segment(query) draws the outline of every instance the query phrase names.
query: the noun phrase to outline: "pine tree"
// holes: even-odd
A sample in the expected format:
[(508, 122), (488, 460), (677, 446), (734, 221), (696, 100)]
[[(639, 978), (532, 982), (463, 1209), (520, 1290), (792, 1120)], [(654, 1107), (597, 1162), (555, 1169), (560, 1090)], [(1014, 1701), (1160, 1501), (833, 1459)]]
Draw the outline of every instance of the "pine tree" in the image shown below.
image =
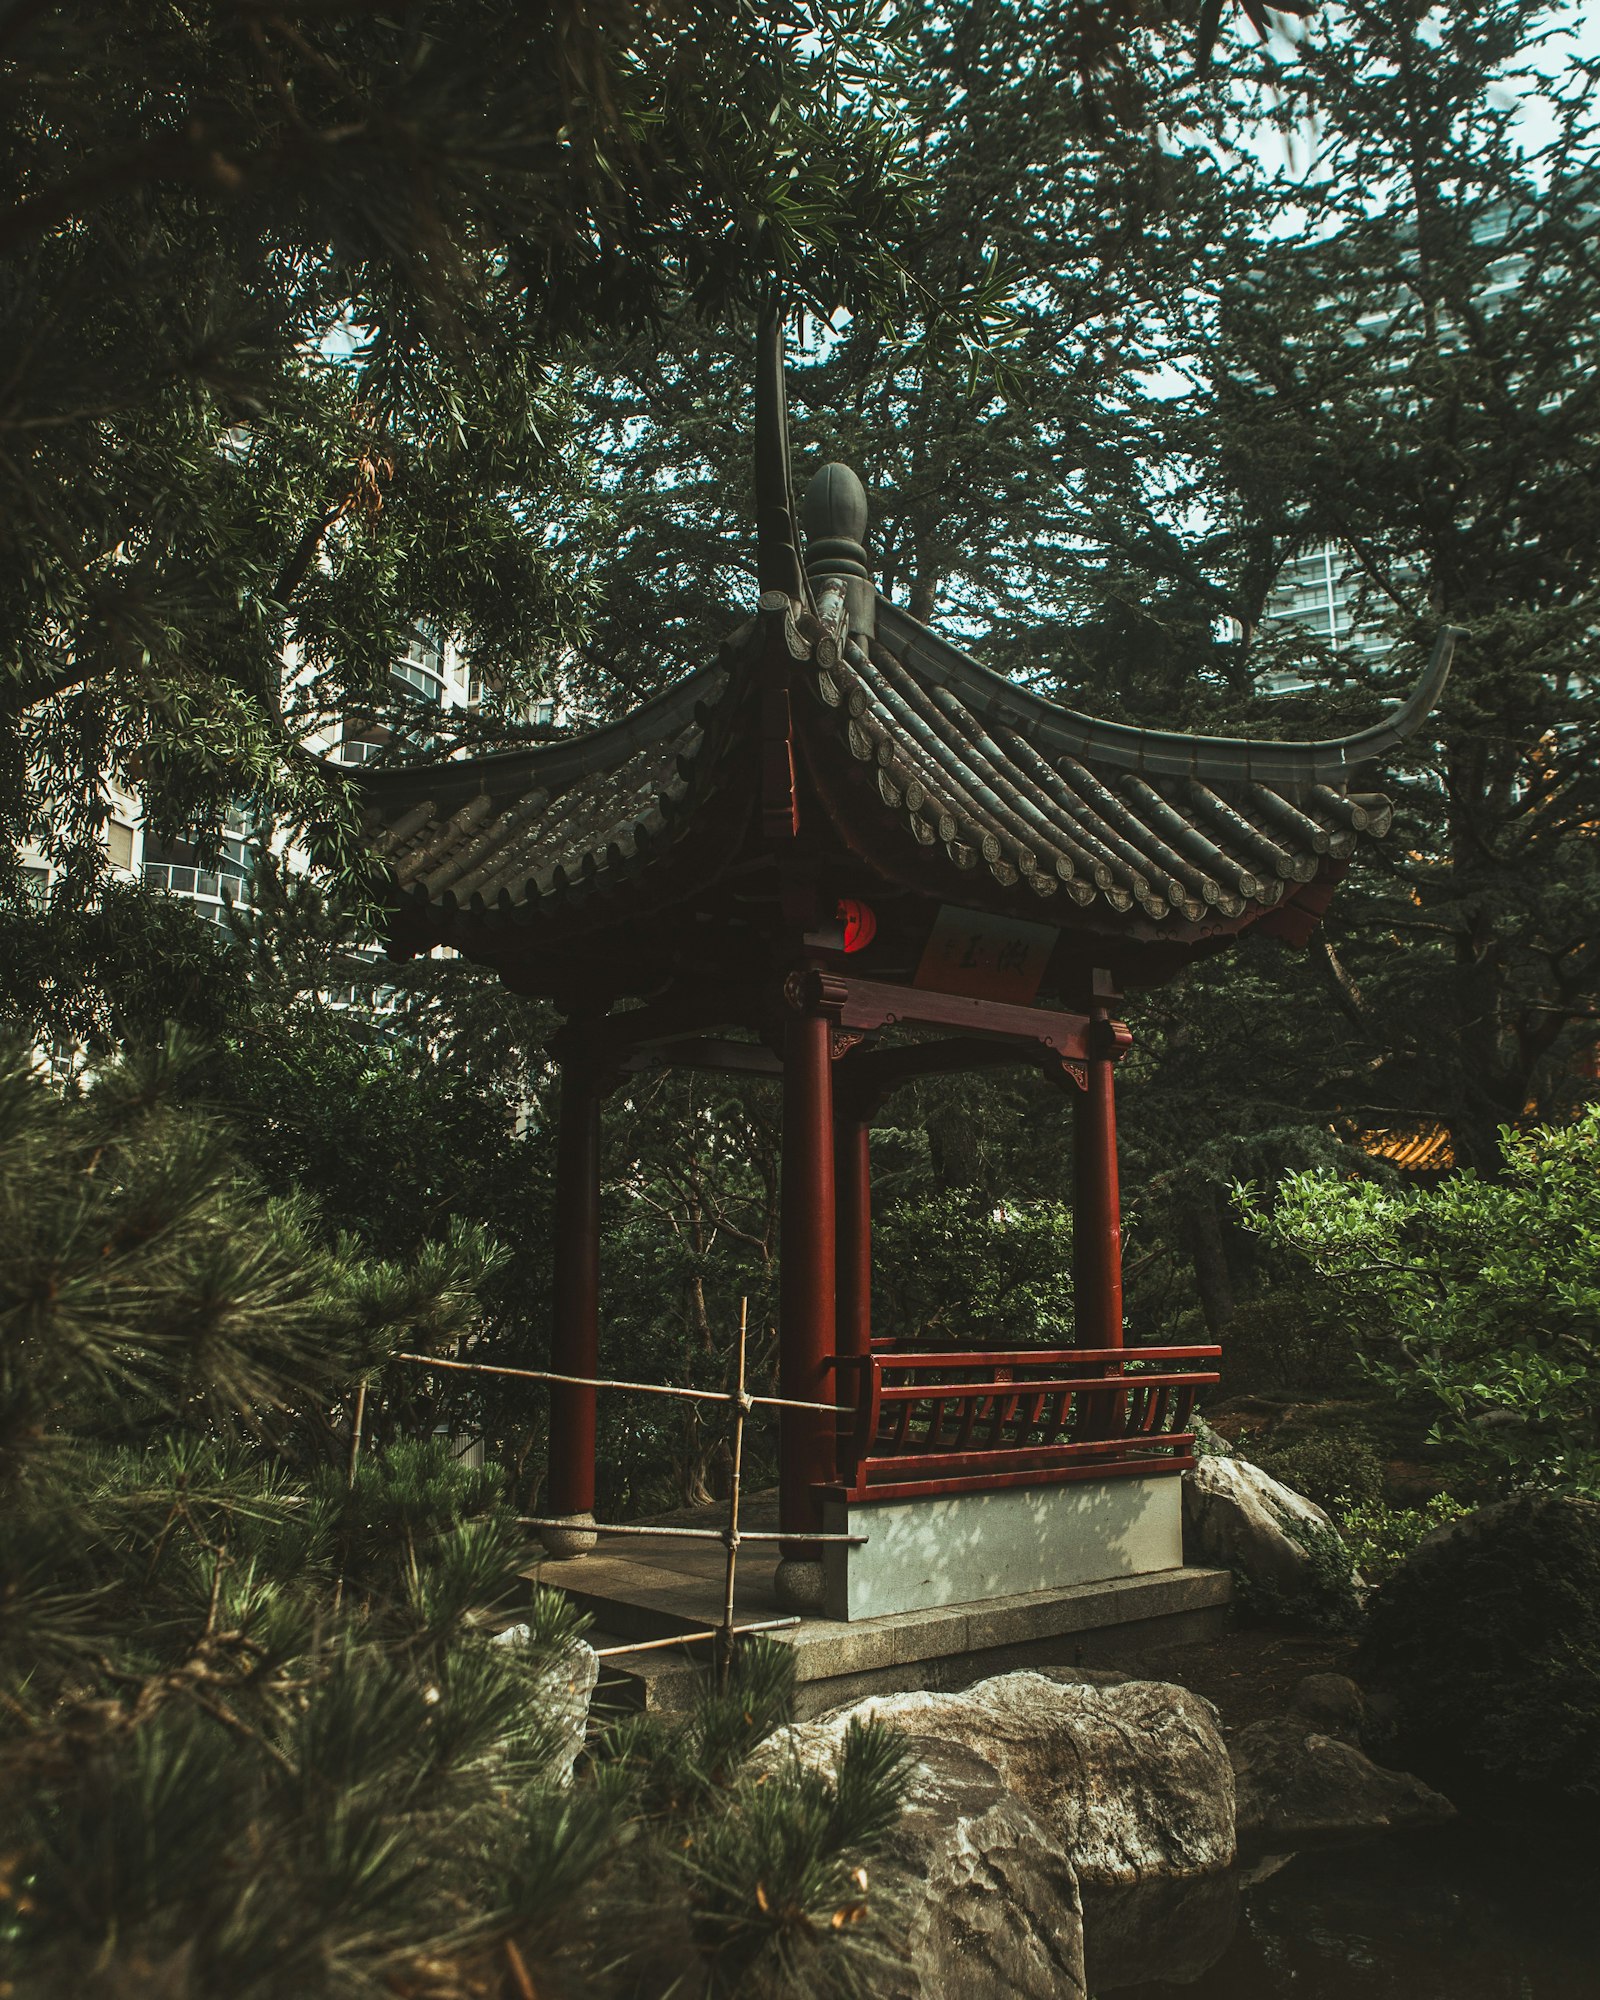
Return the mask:
[[(0, 345), (6, 359), (0, 434), (0, 807), (8, 869), (21, 836), (42, 832), (69, 873), (90, 875), (104, 777), (134, 779), (163, 832), (202, 826), (244, 796), (303, 820), (324, 817), (339, 803), (302, 752), (308, 731), (334, 717), (390, 714), (388, 667), (419, 619), (463, 635), (479, 676), (511, 702), (539, 688), (583, 622), (566, 542), (585, 519), (571, 420), (555, 367), (565, 343), (650, 324), (680, 292), (715, 310), (784, 274), (799, 296), (866, 300), (892, 281), (909, 214), (885, 124), (869, 116), (872, 41), (858, 48), (856, 99), (843, 111), (836, 42), (819, 16), (742, 7), (520, 6), (512, 0), (437, 0), (399, 13), (293, 4), (267, 13), (232, 0), (179, 10), (150, 4), (11, 10), (0, 36)], [(280, 692), (286, 645), (298, 670), (286, 703)]]
[[(1600, 1031), (1600, 955), (1595, 946), (1600, 880), (1593, 830), (1600, 807), (1600, 708), (1588, 664), (1600, 615), (1600, 584), (1582, 553), (1600, 531), (1592, 469), (1600, 428), (1591, 360), (1600, 337), (1600, 285), (1593, 253), (1600, 220), (1600, 127), (1588, 65), (1565, 61), (1557, 13), (1519, 0), (1480, 0), (1437, 23), (1387, 3), (1360, 8), (1361, 53), (1316, 58), (1323, 123), (1318, 179), (1302, 193), (1317, 241), (1269, 249), (1258, 285), (1240, 285), (1217, 379), (1228, 477), (1277, 503), (1279, 547), (1326, 539), (1361, 582), (1355, 617), (1395, 646), (1387, 661), (1343, 661), (1353, 686), (1390, 690), (1444, 622), (1466, 633), (1436, 736), (1401, 784), (1402, 817), (1380, 867), (1353, 883), (1322, 946), (1326, 1001), (1343, 1019), (1343, 1109), (1368, 1122), (1434, 1120), (1450, 1129), (1457, 1161), (1495, 1171), (1500, 1124), (1572, 1107)], [(1549, 135), (1530, 147), (1513, 111), (1536, 88), (1547, 106)]]
[[(781, 1647), (748, 1642), (680, 1731), (636, 1723), (599, 1736), (576, 1783), (565, 1780), (583, 1719), (570, 1694), (578, 1621), (557, 1594), (527, 1591), (531, 1551), (496, 1467), (465, 1468), (439, 1440), (405, 1435), (405, 1400), (387, 1389), (396, 1346), (433, 1351), (471, 1336), (494, 1250), (469, 1229), (433, 1240), (404, 1265), (366, 1258), (348, 1236), (330, 1240), (306, 1204), (264, 1201), (214, 1121), (175, 1099), (187, 1052), (171, 1044), (65, 1101), (19, 1056), (0, 1075), (0, 1946), (10, 1992), (157, 1999), (526, 1991), (530, 1979), (648, 1995), (687, 1978), (828, 1987), (871, 1931), (830, 1919), (862, 1902), (853, 1872), (896, 1815), (903, 1751), (879, 1730), (857, 1732), (835, 1783), (779, 1770), (759, 1786), (742, 1774), (750, 1752), (788, 1714), (793, 1663)], [(370, 1379), (364, 1432), (350, 1433), (352, 1390)], [(520, 1614), (512, 1644), (494, 1634)]]

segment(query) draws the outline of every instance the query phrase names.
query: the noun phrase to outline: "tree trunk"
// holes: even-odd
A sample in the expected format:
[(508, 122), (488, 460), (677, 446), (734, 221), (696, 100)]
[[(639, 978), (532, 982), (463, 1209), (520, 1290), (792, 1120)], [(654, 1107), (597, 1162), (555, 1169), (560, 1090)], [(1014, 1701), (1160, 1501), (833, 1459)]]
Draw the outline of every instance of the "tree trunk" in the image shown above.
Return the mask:
[(1184, 1212), (1183, 1232), (1195, 1274), (1196, 1287), (1206, 1327), (1213, 1340), (1222, 1341), (1237, 1314), (1237, 1302), (1214, 1192), (1208, 1188)]

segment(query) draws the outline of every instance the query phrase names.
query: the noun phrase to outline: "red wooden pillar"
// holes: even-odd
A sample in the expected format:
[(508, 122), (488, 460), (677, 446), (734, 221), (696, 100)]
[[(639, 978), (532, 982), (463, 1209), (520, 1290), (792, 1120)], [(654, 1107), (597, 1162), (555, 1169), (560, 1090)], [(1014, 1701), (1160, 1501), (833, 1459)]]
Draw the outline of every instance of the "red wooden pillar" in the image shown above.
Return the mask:
[[(552, 1370), (592, 1378), (598, 1375), (601, 1091), (591, 1065), (580, 1057), (569, 1057), (562, 1063), (556, 1173)], [(597, 1392), (591, 1387), (554, 1383), (551, 1394), (549, 1513), (594, 1517)], [(556, 1551), (548, 1533), (544, 1538), (554, 1553), (577, 1554), (594, 1538), (573, 1535)]]
[(839, 1355), (867, 1355), (871, 1349), (871, 1240), (870, 1125), (866, 1116), (847, 1110), (835, 1117), (837, 1348)]
[(1119, 1193), (1114, 1090), (1114, 1064), (1119, 1038), (1112, 1025), (1109, 1002), (1115, 997), (1108, 979), (1097, 973), (1092, 1007), (1087, 1089), (1078, 1095), (1075, 1118), (1074, 1226), (1074, 1272), (1076, 1344), (1088, 1348), (1111, 1348), (1123, 1345), (1123, 1316)]
[[(825, 1016), (810, 1010), (790, 1012), (786, 1024), (781, 1179), (779, 1371), (781, 1395), (810, 1401), (837, 1402), (831, 1360), (835, 1329), (835, 1204), (830, 1023)], [(820, 1529), (822, 1517), (812, 1487), (835, 1477), (834, 1416), (821, 1411), (783, 1409), (780, 1414), (780, 1528), (796, 1533)], [(785, 1557), (814, 1560), (816, 1547), (801, 1543), (783, 1546)]]

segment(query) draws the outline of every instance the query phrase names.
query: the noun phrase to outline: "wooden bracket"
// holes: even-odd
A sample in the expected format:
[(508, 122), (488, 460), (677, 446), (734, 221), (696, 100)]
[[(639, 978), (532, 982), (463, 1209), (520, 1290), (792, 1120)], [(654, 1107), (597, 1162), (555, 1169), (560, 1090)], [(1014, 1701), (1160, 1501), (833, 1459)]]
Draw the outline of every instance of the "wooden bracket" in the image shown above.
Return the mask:
[(762, 824), (766, 838), (787, 841), (797, 837), (800, 824), (791, 704), (788, 687), (768, 686), (762, 694)]
[[(924, 989), (846, 977), (811, 967), (792, 972), (785, 984), (785, 999), (793, 1009), (828, 1013), (839, 1029), (867, 1032), (899, 1024), (950, 1028), (977, 1036), (1033, 1044), (1065, 1063), (1085, 1063), (1095, 1051), (1091, 1043), (1091, 1021), (1088, 1016), (1050, 1009), (984, 1000)], [(1131, 1042), (1131, 1035), (1119, 1024), (1107, 1024), (1115, 1040), (1119, 1028), (1122, 1046)]]

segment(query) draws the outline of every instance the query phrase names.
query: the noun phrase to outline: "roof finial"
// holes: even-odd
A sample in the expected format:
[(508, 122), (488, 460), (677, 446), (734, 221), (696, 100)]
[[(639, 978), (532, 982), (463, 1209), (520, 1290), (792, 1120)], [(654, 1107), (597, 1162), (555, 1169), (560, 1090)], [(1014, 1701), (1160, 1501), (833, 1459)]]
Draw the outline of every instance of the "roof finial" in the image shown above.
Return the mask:
[(830, 462), (813, 475), (805, 490), (803, 512), (806, 540), (806, 571), (816, 591), (819, 612), (827, 617), (829, 600), (844, 607), (850, 634), (870, 637), (875, 629), (876, 594), (868, 568), (865, 543), (868, 515), (868, 498), (861, 480), (849, 466)]
[(763, 307), (759, 322), (756, 376), (755, 439), (755, 483), (758, 581), (761, 593), (777, 592), (790, 601), (802, 601), (806, 591), (798, 551), (798, 538), (793, 517), (781, 302), (774, 288)]

